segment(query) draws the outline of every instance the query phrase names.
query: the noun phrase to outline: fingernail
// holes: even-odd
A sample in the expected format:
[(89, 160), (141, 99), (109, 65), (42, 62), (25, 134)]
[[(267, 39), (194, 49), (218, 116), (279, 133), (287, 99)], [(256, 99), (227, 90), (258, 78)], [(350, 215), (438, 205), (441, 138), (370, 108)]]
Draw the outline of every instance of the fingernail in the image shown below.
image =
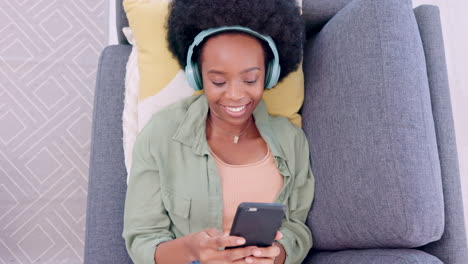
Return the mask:
[(253, 255), (257, 257), (261, 255), (261, 251), (259, 250), (255, 250), (253, 254), (255, 254)]
[(241, 245), (245, 243), (245, 240), (243, 239), (239, 239), (236, 241), (238, 245)]

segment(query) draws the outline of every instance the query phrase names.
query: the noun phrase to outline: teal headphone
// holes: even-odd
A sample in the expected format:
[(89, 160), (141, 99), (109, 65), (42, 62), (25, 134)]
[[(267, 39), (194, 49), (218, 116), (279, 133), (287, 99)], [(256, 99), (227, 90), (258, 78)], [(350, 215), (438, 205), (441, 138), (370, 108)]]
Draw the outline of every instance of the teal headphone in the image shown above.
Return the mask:
[(188, 52), (187, 59), (187, 63), (185, 69), (186, 77), (191, 87), (195, 90), (203, 90), (203, 85), (201, 73), (200, 74), (198, 63), (194, 60), (192, 60), (193, 51), (195, 47), (199, 45), (205, 38), (216, 33), (224, 31), (238, 31), (247, 33), (267, 42), (272, 51), (274, 58), (268, 62), (266, 71), (265, 80), (265, 88), (270, 89), (276, 85), (279, 79), (281, 68), (279, 62), (279, 57), (276, 45), (272, 38), (268, 36), (263, 35), (248, 28), (240, 26), (223, 26), (225, 27), (212, 28), (205, 30), (201, 32), (195, 37), (194, 42), (190, 46)]

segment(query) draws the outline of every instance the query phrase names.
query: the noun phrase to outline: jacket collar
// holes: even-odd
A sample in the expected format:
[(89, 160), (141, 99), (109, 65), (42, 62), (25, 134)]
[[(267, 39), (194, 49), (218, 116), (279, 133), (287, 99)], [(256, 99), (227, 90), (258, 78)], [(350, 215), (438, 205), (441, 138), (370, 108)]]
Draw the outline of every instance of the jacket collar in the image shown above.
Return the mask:
[[(200, 155), (209, 155), (210, 151), (206, 138), (206, 120), (209, 109), (208, 103), (205, 94), (197, 95), (193, 102), (189, 107), (174, 135), (173, 139), (187, 146), (191, 146), (195, 154)], [(282, 159), (287, 160), (277, 139), (272, 128), (269, 114), (268, 114), (266, 106), (262, 99), (253, 113), (256, 125), (262, 137), (268, 145), (273, 155)]]

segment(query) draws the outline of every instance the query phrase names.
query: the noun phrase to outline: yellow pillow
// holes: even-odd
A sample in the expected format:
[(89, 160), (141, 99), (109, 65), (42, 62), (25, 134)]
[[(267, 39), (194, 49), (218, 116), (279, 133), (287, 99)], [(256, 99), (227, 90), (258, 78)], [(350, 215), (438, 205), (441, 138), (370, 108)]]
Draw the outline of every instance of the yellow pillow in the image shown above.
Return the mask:
[[(167, 18), (169, 1), (159, 0), (124, 0), (123, 4), (129, 23), (129, 25), (133, 32), (138, 50), (138, 65), (140, 73), (139, 95), (138, 100), (142, 101), (147, 98), (156, 94), (169, 84), (180, 70), (180, 67), (167, 46), (165, 25)], [(266, 90), (263, 97), (269, 113), (273, 115), (285, 116), (296, 126), (301, 127), (302, 120), (298, 112), (302, 105), (304, 97), (304, 79), (301, 65), (298, 70), (290, 74), (279, 83), (272, 89)]]

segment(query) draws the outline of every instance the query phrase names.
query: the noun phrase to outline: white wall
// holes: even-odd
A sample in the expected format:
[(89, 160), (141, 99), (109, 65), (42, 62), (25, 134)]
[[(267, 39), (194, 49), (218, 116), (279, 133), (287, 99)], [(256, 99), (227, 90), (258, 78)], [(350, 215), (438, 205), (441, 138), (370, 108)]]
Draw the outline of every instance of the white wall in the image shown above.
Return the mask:
[[(468, 49), (468, 16), (465, 15), (468, 11), (468, 1), (462, 0), (413, 0), (414, 7), (424, 4), (430, 4), (438, 6), (440, 9), (443, 34), (444, 39), (449, 81), (454, 119), (459, 161), (460, 171), (465, 209), (465, 219), (468, 219)], [(117, 39), (115, 25), (115, 0), (109, 0), (110, 13), (109, 14), (109, 44), (117, 44)]]
[(109, 2), (109, 9), (110, 7), (109, 14), (109, 21), (108, 25), (109, 25), (108, 31), (109, 37), (108, 35), (109, 45), (117, 44), (118, 42), (117, 36), (116, 23), (115, 18), (116, 20), (116, 14), (115, 10), (116, 8), (116, 4), (115, 0), (108, 0)]

